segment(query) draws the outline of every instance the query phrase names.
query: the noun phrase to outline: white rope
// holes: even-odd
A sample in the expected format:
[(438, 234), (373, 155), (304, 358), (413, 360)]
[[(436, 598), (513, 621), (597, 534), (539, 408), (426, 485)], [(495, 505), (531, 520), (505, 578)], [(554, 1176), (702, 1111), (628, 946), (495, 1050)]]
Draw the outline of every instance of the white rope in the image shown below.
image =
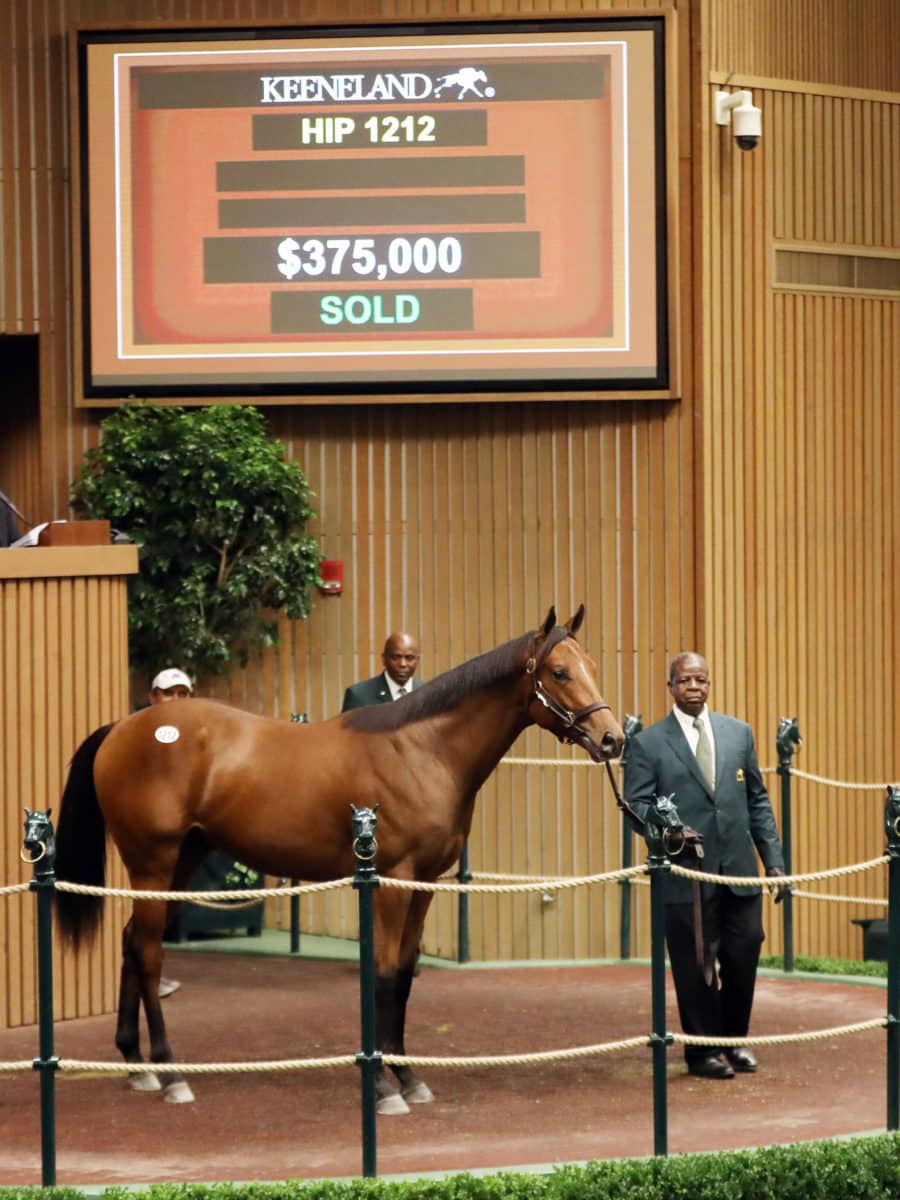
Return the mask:
[(438, 882), (430, 883), (379, 876), (381, 886), (405, 890), (431, 892), (456, 892), (498, 894), (509, 894), (545, 890), (549, 885), (555, 890), (561, 890), (621, 879), (644, 873), (647, 869), (644, 864), (595, 875), (577, 877), (541, 878), (534, 882), (504, 885), (445, 883)]
[[(349, 1054), (324, 1058), (269, 1061), (194, 1063), (117, 1063), (61, 1058), (57, 1064), (59, 1071), (121, 1074), (202, 1074), (221, 1073), (230, 1074), (273, 1071), (280, 1072), (354, 1066), (358, 1061), (356, 1055)], [(637, 1035), (615, 1041), (550, 1051), (515, 1054), (472, 1056), (415, 1056), (384, 1054), (381, 1061), (388, 1066), (463, 1068), (545, 1064), (639, 1048), (653, 1043), (651, 1035)], [(733, 1048), (745, 1046), (778, 1045), (825, 1040), (887, 1027), (887, 1018), (875, 1018), (864, 1021), (807, 1032), (744, 1038), (714, 1038), (696, 1035), (666, 1034), (667, 1040), (679, 1044)], [(34, 1070), (34, 1059), (0, 1063), (0, 1072)]]
[(879, 783), (854, 783), (836, 780), (806, 772), (792, 767), (790, 774), (820, 784), (852, 790), (879, 790), (883, 791), (890, 787), (900, 786), (896, 783), (883, 782)]
[[(550, 767), (567, 766), (579, 768), (595, 768), (601, 765), (588, 758), (568, 759), (562, 759), (515, 757), (502, 757), (497, 765)], [(610, 760), (616, 765), (620, 765), (620, 760)]]
[(497, 1067), (517, 1065), (534, 1065), (557, 1061), (563, 1061), (646, 1046), (651, 1042), (647, 1035), (641, 1035), (612, 1042), (576, 1047), (563, 1050), (516, 1054), (458, 1057), (407, 1056), (387, 1054), (382, 1056), (386, 1066), (442, 1067), (451, 1068), (480, 1067)]
[(340, 879), (311, 884), (288, 887), (276, 887), (250, 890), (197, 892), (183, 891), (158, 891), (110, 888), (59, 881), (55, 884), (56, 890), (77, 894), (153, 900), (194, 900), (199, 896), (207, 900), (227, 900), (231, 898), (260, 900), (273, 897), (306, 894), (325, 891), (348, 886), (353, 883), (353, 877), (345, 877)]
[(0, 896), (13, 894), (15, 893), (29, 890), (31, 886), (29, 882), (20, 883), (12, 885), (8, 885), (0, 887)]
[[(275, 1071), (280, 1072), (355, 1066), (358, 1060), (356, 1055), (349, 1054), (322, 1058), (239, 1062), (180, 1063), (137, 1063), (109, 1062), (74, 1059), (60, 1059), (57, 1064), (59, 1071), (119, 1074), (231, 1074)], [(384, 1054), (381, 1059), (386, 1066), (461, 1068), (481, 1067), (496, 1068), (520, 1065), (537, 1065), (618, 1052), (652, 1045), (652, 1036), (644, 1034), (608, 1042), (556, 1050), (518, 1054), (463, 1056), (415, 1056)], [(887, 1027), (887, 1018), (874, 1018), (868, 1020), (830, 1028), (793, 1034), (772, 1035), (749, 1038), (713, 1038), (695, 1035), (667, 1034), (667, 1040), (679, 1044), (732, 1048), (745, 1046), (778, 1045), (825, 1040)], [(34, 1069), (34, 1060), (0, 1062), (0, 1073)]]
[(698, 1035), (675, 1034), (671, 1035), (674, 1042), (685, 1045), (718, 1046), (729, 1048), (753, 1045), (779, 1045), (824, 1040), (834, 1037), (846, 1036), (879, 1028), (887, 1028), (888, 1019), (883, 1017), (831, 1028), (794, 1034), (773, 1035), (750, 1038), (715, 1038)]
[(817, 879), (836, 878), (872, 869), (890, 863), (890, 858), (886, 855), (865, 862), (823, 871), (763, 878), (759, 876), (720, 876), (677, 866), (672, 863), (671, 872), (685, 878), (704, 882), (724, 882), (731, 886), (761, 886), (774, 887), (812, 881)]
[(236, 912), (256, 906), (261, 901), (258, 899), (251, 899), (242, 903), (238, 902), (216, 902), (200, 899), (198, 894), (192, 902), (197, 906), (204, 907), (219, 911), (223, 911)]
[(288, 1071), (353, 1066), (357, 1061), (356, 1055), (348, 1054), (328, 1058), (296, 1059), (277, 1061), (225, 1062), (177, 1064), (173, 1063), (151, 1063), (95, 1062), (73, 1059), (59, 1059), (58, 1069), (62, 1071), (85, 1071), (116, 1074), (165, 1074), (242, 1073), (276, 1071)]
[(847, 895), (812, 892), (793, 888), (792, 894), (795, 898), (800, 897), (806, 899), (820, 900), (878, 906), (888, 908), (888, 903), (887, 899), (851, 896)]
[[(499, 765), (518, 766), (591, 768), (599, 765), (591, 760), (582, 758), (575, 759), (514, 757), (510, 756), (501, 759)], [(793, 776), (824, 785), (845, 788), (851, 790), (885, 790), (889, 787), (898, 787), (900, 784), (884, 782), (874, 783), (856, 783), (837, 780), (802, 771), (798, 768), (791, 766), (789, 772)], [(764, 775), (777, 773), (778, 766), (762, 766), (759, 771)], [(621, 766), (621, 759), (611, 761), (616, 765)]]
[[(533, 877), (499, 875), (495, 878), (527, 879), (532, 881), (503, 884), (413, 881), (378, 876), (380, 886), (413, 891), (455, 893), (512, 894), (547, 890), (562, 890), (628, 879), (644, 882), (637, 877), (648, 874), (647, 864), (639, 864), (634, 866), (592, 875), (564, 877), (545, 876)], [(293, 887), (261, 889), (250, 892), (173, 892), (107, 888), (63, 882), (56, 883), (57, 890), (79, 894), (150, 900), (191, 900), (199, 895), (207, 900), (237, 897), (258, 899), (323, 891), (344, 887), (353, 883), (352, 876), (337, 880)], [(890, 862), (890, 857), (884, 856), (857, 864), (816, 872), (765, 878), (758, 876), (722, 876), (681, 867), (672, 862), (672, 873), (688, 879), (707, 883), (722, 882), (730, 886), (769, 887), (840, 877), (869, 870)]]

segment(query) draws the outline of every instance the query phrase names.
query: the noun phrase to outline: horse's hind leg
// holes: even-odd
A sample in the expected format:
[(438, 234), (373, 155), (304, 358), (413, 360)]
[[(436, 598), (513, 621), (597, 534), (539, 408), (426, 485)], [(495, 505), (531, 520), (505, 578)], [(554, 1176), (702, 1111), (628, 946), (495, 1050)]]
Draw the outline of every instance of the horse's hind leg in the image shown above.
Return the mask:
[[(173, 1058), (169, 1044), (159, 994), (159, 986), (162, 958), (162, 943), (166, 914), (166, 902), (161, 900), (137, 900), (135, 904), (127, 938), (128, 942), (127, 951), (137, 982), (146, 1017), (150, 1043), (150, 1059), (153, 1063), (166, 1064), (173, 1062)], [(189, 1102), (194, 1099), (193, 1092), (180, 1072), (160, 1071), (159, 1076), (166, 1101), (177, 1103)], [(139, 1057), (130, 1061), (141, 1061)]]
[[(142, 1063), (143, 1059), (140, 1050), (139, 1020), (141, 996), (139, 975), (131, 945), (131, 932), (132, 922), (130, 919), (122, 932), (122, 963), (120, 977), (116, 1046), (127, 1063)], [(129, 1073), (129, 1086), (137, 1091), (160, 1091), (161, 1085), (155, 1073), (141, 1071)]]

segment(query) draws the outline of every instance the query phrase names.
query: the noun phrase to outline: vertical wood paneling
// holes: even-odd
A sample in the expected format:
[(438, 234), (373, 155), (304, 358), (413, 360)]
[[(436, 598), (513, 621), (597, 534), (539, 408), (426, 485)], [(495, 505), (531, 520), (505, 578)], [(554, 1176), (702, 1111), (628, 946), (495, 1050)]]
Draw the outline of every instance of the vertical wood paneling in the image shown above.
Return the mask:
[[(770, 90), (754, 86), (754, 101), (764, 110), (764, 142), (751, 156), (737, 151), (729, 134), (710, 122), (712, 83), (703, 105), (704, 295), (702, 420), (709, 506), (700, 552), (706, 565), (704, 638), (714, 649), (715, 701), (741, 714), (755, 725), (762, 762), (774, 762), (774, 733), (779, 715), (798, 715), (806, 743), (797, 767), (845, 781), (886, 781), (898, 775), (898, 730), (892, 682), (895, 625), (900, 615), (896, 590), (898, 515), (891, 463), (896, 461), (900, 298), (774, 290), (769, 275), (774, 250), (782, 240), (850, 248), (898, 247), (897, 204), (891, 190), (900, 162), (900, 140), (885, 135), (896, 128), (900, 101), (779, 89), (773, 80)], [(794, 866), (799, 872), (872, 858), (882, 852), (882, 793), (796, 783)], [(861, 908), (798, 901), (795, 907), (800, 952), (856, 957), (862, 944), (850, 918), (874, 913)], [(840, 67), (840, 16), (836, 14), (830, 53), (793, 76), (859, 87), (860, 79)], [(776, 75), (789, 49), (759, 58), (749, 28), (741, 26), (751, 41), (729, 43), (728, 64), (763, 75)], [(715, 3), (710, 69), (722, 68), (726, 34), (741, 13), (766, 6)], [(869, 86), (898, 87), (896, 40), (886, 49), (871, 40)], [(885, 886), (881, 876), (854, 876), (836, 889), (848, 895), (878, 895)], [(887, 32), (897, 16), (868, 4), (843, 8), (865, 21), (883, 12)], [(785, 24), (802, 17), (803, 3), (783, 9)], [(769, 918), (772, 948), (781, 946), (777, 922)], [(820, 6), (813, 46), (824, 21)]]
[[(23, 808), (57, 810), (64, 776), (74, 745), (96, 727), (121, 715), (127, 706), (127, 617), (124, 576), (11, 578), (5, 570), (0, 562), (0, 677), (3, 685), (2, 762), (0, 769), (0, 868), (4, 884), (30, 880), (33, 871), (19, 860)], [(30, 891), (0, 898), (0, 979), (0, 1029), (37, 1021), (35, 898)], [(94, 949), (76, 959), (55, 945), (56, 1011), (62, 1017), (109, 1011), (114, 1005), (121, 911), (105, 918)], [(116, 856), (112, 857), (107, 882), (114, 887), (126, 883)], [(73, 642), (81, 645), (73, 658), (68, 651)], [(8, 553), (28, 556), (34, 552), (23, 550)], [(60, 670), (62, 660), (70, 664), (67, 670)]]
[(839, 86), (896, 92), (900, 75), (900, 7), (892, 0), (793, 0), (789, 5), (780, 0), (712, 0), (707, 7), (710, 28), (709, 65), (712, 71), (810, 81)]

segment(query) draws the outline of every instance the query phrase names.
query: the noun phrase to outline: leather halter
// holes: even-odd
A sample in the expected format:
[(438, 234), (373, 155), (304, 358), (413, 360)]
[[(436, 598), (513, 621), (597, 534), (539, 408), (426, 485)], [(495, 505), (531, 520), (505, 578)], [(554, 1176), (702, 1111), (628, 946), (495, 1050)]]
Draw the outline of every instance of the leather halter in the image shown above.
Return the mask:
[(547, 635), (537, 655), (531, 655), (526, 663), (526, 674), (532, 675), (534, 687), (526, 706), (527, 707), (536, 699), (550, 712), (562, 722), (563, 731), (553, 731), (561, 742), (580, 745), (591, 754), (592, 749), (600, 753), (600, 749), (587, 731), (578, 724), (582, 719), (599, 710), (611, 710), (611, 705), (602, 699), (574, 711), (565, 708), (552, 698), (538, 679), (538, 672), (552, 649), (571, 634), (565, 626), (556, 626)]

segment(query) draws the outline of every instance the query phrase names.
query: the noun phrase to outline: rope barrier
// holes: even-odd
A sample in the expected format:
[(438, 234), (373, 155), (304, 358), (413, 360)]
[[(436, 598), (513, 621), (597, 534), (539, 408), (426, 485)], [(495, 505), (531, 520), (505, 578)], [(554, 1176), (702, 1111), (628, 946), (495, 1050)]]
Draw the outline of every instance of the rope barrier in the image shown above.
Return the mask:
[(353, 877), (344, 877), (340, 879), (312, 884), (258, 889), (241, 889), (237, 891), (212, 891), (206, 892), (138, 890), (122, 888), (111, 888), (60, 881), (55, 883), (56, 890), (77, 894), (151, 900), (194, 900), (198, 896), (211, 900), (226, 900), (233, 897), (248, 900), (252, 898), (256, 900), (275, 897), (315, 893), (352, 885)]
[[(188, 1063), (132, 1063), (67, 1059), (59, 1059), (57, 1069), (66, 1072), (88, 1072), (121, 1075), (166, 1073), (197, 1074), (230, 1074), (275, 1071), (282, 1072), (356, 1066), (357, 1058), (352, 1054), (320, 1058), (233, 1062)], [(619, 1052), (649, 1046), (652, 1042), (650, 1035), (642, 1034), (608, 1042), (548, 1051), (498, 1055), (444, 1056), (383, 1054), (382, 1061), (387, 1066), (458, 1068), (497, 1068), (519, 1065), (537, 1065)], [(873, 1018), (866, 1021), (792, 1034), (763, 1035), (751, 1038), (716, 1038), (675, 1033), (667, 1035), (673, 1043), (728, 1048), (804, 1043), (851, 1035), (887, 1027), (887, 1018)], [(33, 1060), (0, 1062), (0, 1074), (15, 1071), (33, 1070)]]
[(0, 896), (12, 894), (29, 890), (31, 886), (29, 882), (19, 883), (21, 884), (8, 885), (0, 887)]
[(795, 898), (800, 897), (806, 899), (823, 900), (837, 902), (852, 903), (878, 906), (887, 908), (889, 902), (885, 899), (865, 897), (858, 897), (845, 895), (813, 892), (797, 889), (793, 889), (792, 893)]
[[(873, 783), (863, 782), (849, 782), (837, 780), (807, 772), (792, 766), (789, 771), (792, 776), (820, 784), (852, 790), (879, 790), (883, 791), (889, 787), (900, 786), (897, 782), (880, 782)], [(588, 759), (580, 759), (513, 757), (503, 757), (498, 765), (516, 766), (557, 767), (564, 766), (580, 768), (590, 768), (599, 765)], [(778, 767), (773, 766), (760, 766), (760, 772), (765, 775), (777, 773)], [(614, 761), (616, 765), (621, 766), (621, 759)]]
[[(380, 884), (385, 887), (413, 891), (457, 893), (512, 894), (547, 890), (561, 890), (627, 879), (643, 882), (639, 877), (647, 874), (646, 863), (629, 867), (585, 876), (525, 876), (479, 873), (479, 877), (531, 881), (501, 884), (493, 883), (427, 882), (380, 876)], [(236, 897), (252, 902), (273, 897), (325, 891), (353, 885), (352, 876), (332, 881), (291, 887), (201, 893), (110, 888), (59, 881), (55, 885), (58, 890), (78, 894), (150, 900), (193, 900), (198, 896), (215, 900)], [(889, 857), (885, 855), (865, 862), (821, 871), (776, 877), (778, 885), (790, 885), (860, 873), (890, 863)], [(726, 876), (688, 869), (673, 863), (671, 867), (673, 874), (707, 883), (720, 882), (733, 886), (757, 887), (775, 885), (773, 879), (756, 876)], [(881, 904), (885, 902), (852, 897), (838, 897), (852, 902)], [(30, 885), (24, 883), (10, 890), (27, 890)], [(228, 909), (247, 906), (225, 905)]]
[(244, 902), (217, 902), (196, 898), (191, 902), (198, 906), (220, 911), (236, 912), (256, 906), (260, 901), (257, 899), (251, 899)]
[(758, 876), (719, 876), (678, 866), (673, 863), (671, 867), (672, 873), (686, 878), (702, 882), (725, 881), (731, 886), (791, 885), (795, 883), (809, 882), (818, 879), (835, 878), (862, 872), (889, 863), (889, 856), (884, 855), (878, 858), (861, 863), (822, 871), (765, 878)]
[(595, 883), (607, 882), (628, 878), (645, 873), (647, 869), (643, 863), (636, 866), (594, 875), (569, 877), (542, 877), (533, 882), (502, 885), (494, 884), (473, 884), (412, 881), (383, 876), (378, 877), (382, 886), (404, 890), (432, 892), (457, 892), (496, 894), (510, 894), (544, 890), (549, 886), (556, 890), (569, 889)]
[(806, 772), (792, 766), (791, 775), (813, 782), (829, 786), (844, 788), (851, 790), (879, 790), (883, 791), (890, 787), (895, 787), (899, 784), (886, 782), (878, 783), (854, 783), (836, 780)]

